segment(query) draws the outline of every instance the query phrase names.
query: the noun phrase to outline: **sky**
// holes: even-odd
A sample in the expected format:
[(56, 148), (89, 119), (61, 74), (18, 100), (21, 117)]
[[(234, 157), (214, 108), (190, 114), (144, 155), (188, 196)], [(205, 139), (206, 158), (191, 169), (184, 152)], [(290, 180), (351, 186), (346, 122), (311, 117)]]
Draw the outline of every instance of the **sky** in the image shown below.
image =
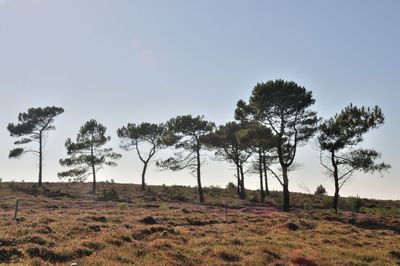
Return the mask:
[[(376, 1), (363, 0), (311, 1), (180, 0), (160, 1), (98, 0), (0, 0), (0, 177), (4, 181), (37, 181), (37, 164), (35, 156), (27, 154), (20, 159), (8, 160), (9, 150), (13, 148), (14, 138), (10, 137), (6, 128), (9, 122), (17, 122), (17, 115), (31, 107), (61, 106), (66, 112), (55, 119), (56, 130), (49, 133), (45, 156), (44, 181), (58, 182), (57, 173), (64, 170), (57, 161), (67, 155), (64, 145), (66, 137), (74, 138), (81, 125), (92, 117), (107, 126), (111, 141), (108, 145), (124, 155), (115, 168), (105, 168), (98, 173), (98, 180), (103, 181), (113, 179), (117, 182), (140, 183), (141, 165), (135, 154), (121, 151), (115, 130), (129, 122), (164, 122), (174, 116), (187, 114), (201, 115), (219, 125), (232, 120), (238, 99), (248, 100), (252, 90), (257, 83), (277, 79), (292, 80), (312, 91), (316, 102), (312, 108), (323, 118), (329, 118), (350, 103), (367, 106), (380, 105), (386, 117), (384, 125), (366, 136), (362, 147), (373, 147), (382, 153), (382, 159), (392, 165), (392, 169), (383, 175), (358, 173), (342, 189), (340, 194), (383, 199), (400, 199), (400, 185), (398, 161), (400, 120), (398, 116), (400, 53), (400, 2), (396, 0)], [(321, 183), (332, 196), (334, 185), (319, 163), (319, 153), (316, 140), (299, 149), (296, 159), (297, 169), (290, 173), (290, 191), (306, 192), (305, 186), (312, 191)], [(214, 161), (211, 153), (204, 155), (208, 162), (202, 169), (203, 185), (224, 187), (228, 182), (235, 182), (233, 166), (221, 161)], [(161, 184), (196, 185), (196, 179), (186, 171), (177, 172), (161, 171), (153, 163), (147, 175), (147, 184)], [(258, 175), (247, 175), (245, 182), (247, 188), (258, 189)], [(281, 190), (279, 182), (270, 179), (270, 189)], [(157, 154), (157, 159), (166, 158), (171, 151), (164, 151)]]

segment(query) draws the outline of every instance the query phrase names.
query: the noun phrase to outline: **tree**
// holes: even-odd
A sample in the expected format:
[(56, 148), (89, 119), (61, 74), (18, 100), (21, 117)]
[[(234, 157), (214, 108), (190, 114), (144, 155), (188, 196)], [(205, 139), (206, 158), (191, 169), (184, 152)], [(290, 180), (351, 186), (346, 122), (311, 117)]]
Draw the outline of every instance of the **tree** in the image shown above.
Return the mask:
[(255, 121), (260, 123), (271, 129), (276, 139), (276, 145), (278, 158), (282, 171), (282, 177), (276, 176), (283, 189), (283, 211), (289, 211), (289, 187), (288, 170), (294, 161), (298, 146), (307, 142), (316, 132), (319, 119), (314, 111), (308, 109), (315, 101), (312, 96), (312, 92), (298, 85), (292, 81), (276, 80), (257, 84), (253, 90), (248, 103), (241, 100), (238, 102), (235, 114), (235, 119)]
[(30, 148), (20, 148), (20, 147), (12, 149), (9, 154), (9, 158), (19, 158), (26, 153), (32, 153), (38, 156), (39, 162), (39, 176), (38, 183), (40, 187), (42, 184), (43, 156), (43, 151), (47, 138), (47, 132), (51, 130), (55, 130), (55, 126), (53, 124), (55, 117), (63, 113), (65, 109), (61, 108), (52, 106), (54, 107), (36, 108), (29, 108), (26, 113), (20, 113), (18, 116), (18, 124), (9, 123), (7, 128), (10, 132), (10, 136), (20, 138), (18, 141), (14, 142), (15, 145), (25, 145), (35, 141), (38, 145), (38, 149)]
[[(125, 126), (117, 130), (117, 134), (121, 140), (121, 148), (127, 151), (134, 149), (139, 157), (143, 164), (142, 175), (142, 190), (145, 191), (145, 176), (148, 165), (150, 161), (153, 157), (158, 149), (162, 147), (162, 138), (164, 130), (164, 125), (162, 124), (142, 123), (138, 125), (133, 124), (129, 123), (125, 128)], [(144, 153), (139, 149), (140, 144), (147, 144), (150, 148), (148, 152)]]
[[(376, 160), (382, 155), (373, 149), (368, 149), (356, 148), (363, 140), (363, 136), (370, 130), (378, 127), (384, 123), (384, 116), (382, 110), (377, 106), (370, 108), (354, 106), (350, 104), (338, 114), (331, 118), (322, 122), (320, 126), (320, 131), (318, 139), (321, 150), (321, 164), (329, 173), (333, 177), (335, 185), (335, 192), (333, 200), (333, 206), (336, 212), (338, 208), (339, 194), (340, 189), (352, 176), (354, 172), (359, 171), (368, 172), (372, 173), (377, 171), (381, 172), (389, 169), (391, 165), (383, 163), (376, 163)], [(328, 153), (328, 160), (330, 161), (331, 167), (323, 158), (322, 154), (324, 151)]]
[[(275, 138), (273, 134), (270, 129), (258, 123), (253, 123), (249, 131), (248, 129), (248, 134), (247, 138), (251, 139), (252, 145), (253, 145), (254, 153), (257, 154), (257, 159), (253, 164), (253, 168), (258, 172), (260, 180), (260, 196), (261, 202), (265, 202), (266, 195), (269, 195), (268, 180), (268, 176), (267, 174), (268, 170), (274, 173), (270, 168), (270, 165), (275, 162), (276, 156), (272, 153), (275, 149)], [(265, 184), (265, 193), (264, 190), (264, 182)]]
[(110, 136), (106, 136), (106, 127), (96, 121), (93, 119), (86, 122), (80, 129), (77, 135), (75, 142), (68, 138), (65, 143), (67, 153), (70, 157), (59, 161), (62, 166), (76, 167), (58, 174), (59, 178), (71, 177), (76, 181), (85, 181), (90, 174), (93, 176), (93, 186), (92, 191), (94, 195), (96, 192), (96, 172), (104, 166), (102, 165), (114, 166), (118, 165), (114, 161), (122, 157), (119, 153), (114, 153), (112, 148), (106, 148), (102, 147), (110, 140)]
[(325, 188), (321, 185), (320, 185), (315, 189), (317, 190), (313, 193), (318, 196), (318, 195), (321, 196), (326, 194), (327, 193)]
[(204, 197), (201, 182), (201, 165), (205, 162), (201, 160), (201, 154), (200, 152), (203, 146), (202, 137), (210, 132), (215, 128), (215, 124), (212, 122), (204, 120), (203, 116), (192, 117), (191, 115), (185, 115), (183, 116), (178, 116), (169, 120), (166, 124), (166, 133), (163, 138), (163, 143), (168, 146), (173, 146), (179, 151), (175, 153), (175, 157), (171, 157), (163, 161), (158, 161), (157, 166), (175, 171), (185, 169), (191, 169), (192, 174), (196, 174), (199, 200), (202, 204), (204, 201)]
[(245, 174), (244, 165), (252, 155), (254, 150), (253, 145), (253, 139), (249, 135), (249, 123), (228, 122), (224, 125), (219, 126), (218, 129), (204, 137), (204, 141), (208, 147), (217, 148), (216, 155), (234, 163), (236, 167), (237, 187), (237, 193), (242, 200), (246, 197), (245, 191), (244, 178)]

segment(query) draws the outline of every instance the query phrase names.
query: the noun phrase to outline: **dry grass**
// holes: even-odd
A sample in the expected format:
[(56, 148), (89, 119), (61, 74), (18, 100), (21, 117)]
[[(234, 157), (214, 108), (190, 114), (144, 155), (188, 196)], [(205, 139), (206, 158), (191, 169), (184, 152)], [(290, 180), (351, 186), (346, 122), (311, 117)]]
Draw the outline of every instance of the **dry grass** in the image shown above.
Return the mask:
[[(202, 205), (194, 203), (196, 197), (195, 190), (183, 188), (159, 187), (152, 187), (148, 193), (142, 195), (138, 186), (102, 183), (99, 187), (99, 197), (103, 190), (112, 188), (119, 193), (119, 202), (102, 200), (89, 194), (91, 184), (46, 184), (44, 189), (32, 188), (32, 184), (8, 184), (0, 186), (0, 263), (19, 265), (68, 265), (74, 261), (82, 265), (310, 265), (398, 265), (400, 261), (400, 215), (395, 210), (381, 215), (373, 212), (363, 213), (342, 212), (336, 215), (327, 209), (312, 209), (296, 208), (290, 213), (284, 213), (275, 208), (272, 201), (264, 204), (238, 200), (227, 191), (215, 188), (207, 190), (206, 197), (208, 204)], [(15, 199), (20, 199), (19, 222), (13, 221)], [(297, 193), (296, 203), (310, 199)], [(383, 202), (392, 206), (391, 211), (399, 206), (398, 202)], [(223, 205), (228, 205), (228, 221), (225, 216)]]

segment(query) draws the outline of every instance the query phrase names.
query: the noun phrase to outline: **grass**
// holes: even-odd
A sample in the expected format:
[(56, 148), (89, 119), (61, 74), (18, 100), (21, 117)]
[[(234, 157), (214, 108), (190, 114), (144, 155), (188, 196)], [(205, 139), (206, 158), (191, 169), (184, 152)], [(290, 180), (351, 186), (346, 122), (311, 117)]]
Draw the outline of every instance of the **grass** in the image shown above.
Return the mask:
[[(258, 191), (248, 191), (248, 200), (239, 200), (230, 190), (214, 187), (205, 189), (206, 204), (197, 204), (196, 189), (182, 186), (152, 186), (143, 194), (139, 186), (110, 183), (99, 183), (97, 195), (90, 195), (91, 184), (46, 184), (41, 188), (28, 183), (3, 183), (0, 189), (0, 263), (19, 265), (68, 265), (73, 262), (83, 265), (311, 265), (398, 265), (400, 261), (400, 202), (347, 198), (342, 203), (343, 210), (336, 214), (327, 208), (329, 197), (294, 193), (290, 196), (294, 207), (291, 213), (283, 213), (277, 208), (281, 193), (273, 191), (265, 204), (257, 202)], [(16, 199), (20, 200), (19, 221), (13, 220)]]

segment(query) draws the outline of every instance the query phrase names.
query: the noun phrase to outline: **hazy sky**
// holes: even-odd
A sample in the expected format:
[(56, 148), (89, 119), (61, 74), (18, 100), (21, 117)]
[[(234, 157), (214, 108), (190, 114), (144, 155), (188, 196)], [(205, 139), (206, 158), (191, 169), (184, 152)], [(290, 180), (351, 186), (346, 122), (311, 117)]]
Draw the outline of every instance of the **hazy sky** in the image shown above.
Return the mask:
[[(112, 138), (110, 145), (119, 151), (116, 129), (129, 122), (161, 122), (180, 114), (204, 115), (208, 119), (220, 124), (233, 119), (234, 108), (240, 98), (247, 100), (256, 83), (279, 78), (292, 80), (312, 91), (316, 100), (314, 108), (324, 118), (330, 117), (351, 102), (357, 105), (380, 105), (386, 116), (386, 124), (366, 137), (364, 147), (373, 147), (382, 152), (384, 161), (392, 164), (391, 172), (383, 176), (359, 174), (342, 190), (342, 195), (358, 195), (365, 197), (400, 199), (400, 185), (398, 161), (400, 147), (398, 137), (400, 122), (398, 115), (400, 74), (400, 1), (372, 1), (240, 1), (236, 0), (182, 1), (56, 0), (0, 0), (0, 176), (4, 180), (37, 181), (36, 158), (31, 154), (17, 160), (8, 160), (8, 154), (13, 142), (6, 129), (8, 122), (17, 122), (17, 115), (31, 107), (54, 105), (64, 107), (66, 112), (55, 120), (56, 131), (50, 132), (45, 160), (44, 181), (57, 181), (56, 173), (64, 169), (57, 162), (66, 155), (64, 144), (66, 137), (75, 137), (80, 126), (89, 119), (94, 118), (106, 125)], [(290, 190), (301, 192), (303, 183), (313, 191), (321, 183), (333, 194), (333, 185), (319, 164), (319, 153), (314, 142), (300, 149), (296, 159), (300, 169), (290, 174)], [(134, 153), (123, 152), (118, 168), (105, 169), (99, 172), (99, 181), (114, 178), (116, 182), (140, 182), (141, 165)], [(225, 185), (234, 180), (232, 167), (209, 159), (203, 170), (203, 185)], [(147, 180), (149, 184), (172, 184), (195, 185), (195, 178), (185, 171), (177, 172), (160, 171), (152, 165)], [(258, 186), (258, 176), (247, 176), (246, 186), (255, 190)], [(270, 180), (272, 189), (281, 189), (276, 181)]]

